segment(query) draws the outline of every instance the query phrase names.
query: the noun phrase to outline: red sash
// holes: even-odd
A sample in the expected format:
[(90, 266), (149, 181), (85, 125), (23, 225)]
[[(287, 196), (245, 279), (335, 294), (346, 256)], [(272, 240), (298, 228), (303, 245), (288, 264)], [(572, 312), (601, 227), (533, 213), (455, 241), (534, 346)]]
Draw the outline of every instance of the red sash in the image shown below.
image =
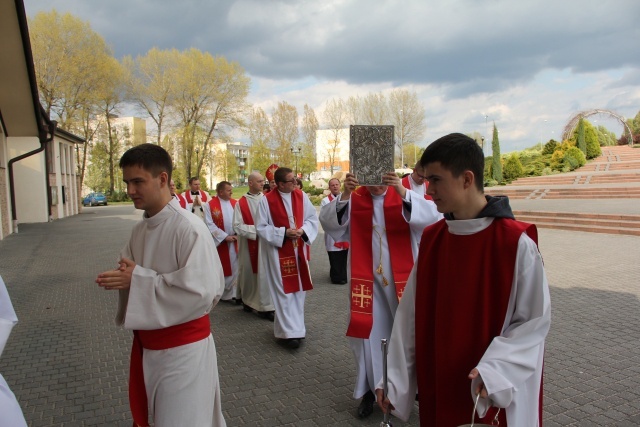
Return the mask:
[(130, 406), (135, 426), (149, 426), (148, 419), (148, 404), (143, 369), (143, 349), (156, 350), (163, 350), (196, 342), (207, 338), (210, 334), (210, 323), (208, 314), (197, 319), (181, 324), (155, 330), (135, 330), (130, 362), (129, 395)]
[[(402, 179), (402, 185), (407, 189), (411, 190), (411, 185), (409, 179), (409, 175), (408, 175), (403, 178)], [(426, 191), (428, 187), (428, 181), (425, 180), (424, 185), (423, 183), (424, 189), (424, 198), (427, 200), (433, 200), (432, 197), (427, 195)]]
[(174, 196), (178, 201), (180, 205), (183, 209), (186, 209), (186, 204), (187, 204), (186, 200), (182, 194), (174, 194)]
[[(217, 247), (218, 254), (223, 268), (224, 276), (227, 277), (233, 275), (228, 243), (223, 241)], [(215, 225), (221, 230), (226, 231), (224, 227), (224, 220), (219, 197), (215, 196), (210, 200), (209, 205), (212, 219)], [(237, 201), (234, 199), (229, 199), (230, 203), (234, 208)], [(234, 242), (235, 247), (237, 252), (237, 243)]]
[[(334, 244), (333, 246), (342, 250), (350, 249), (349, 248), (349, 243), (347, 242), (334, 242)], [(328, 196), (329, 202), (332, 202), (335, 198), (331, 193)]]
[[(257, 234), (255, 240), (247, 239), (249, 254), (250, 259), (253, 273), (257, 275), (258, 269), (258, 248), (259, 246)], [(243, 221), (246, 225), (255, 225), (253, 217), (251, 213), (249, 204), (247, 198), (244, 196), (239, 199), (240, 209)]]
[[(193, 203), (193, 199), (191, 197), (191, 192), (190, 190), (183, 193), (185, 194), (185, 198), (189, 205)], [(199, 190), (201, 200), (203, 203), (208, 201), (207, 193), (201, 190)]]
[[(296, 240), (298, 248), (297, 255), (297, 261), (292, 239), (286, 238), (282, 247), (278, 248), (279, 264), (282, 277), (283, 287), (285, 293), (291, 293), (298, 292), (300, 287), (299, 280), (302, 282), (302, 287), (304, 291), (313, 289), (308, 264), (305, 258), (304, 241), (300, 238)], [(267, 199), (274, 227), (294, 228), (286, 211), (282, 197), (279, 191), (272, 191), (264, 195)], [(293, 217), (295, 224), (295, 228), (302, 228), (304, 216), (303, 195), (302, 190), (296, 189), (291, 192), (291, 198)]]
[[(350, 230), (352, 256), (356, 254), (358, 262), (351, 262), (351, 317), (346, 335), (351, 337), (369, 339), (373, 322), (373, 303), (374, 277), (372, 268), (374, 264), (372, 252), (373, 224), (373, 202), (371, 194), (365, 187), (360, 187), (351, 195)], [(384, 207), (385, 229), (391, 261), (392, 272), (384, 272), (384, 277), (393, 281), (398, 299), (400, 300), (413, 266), (413, 258), (411, 242), (411, 232), (408, 224), (402, 215), (402, 200), (395, 190), (388, 189), (384, 199)]]

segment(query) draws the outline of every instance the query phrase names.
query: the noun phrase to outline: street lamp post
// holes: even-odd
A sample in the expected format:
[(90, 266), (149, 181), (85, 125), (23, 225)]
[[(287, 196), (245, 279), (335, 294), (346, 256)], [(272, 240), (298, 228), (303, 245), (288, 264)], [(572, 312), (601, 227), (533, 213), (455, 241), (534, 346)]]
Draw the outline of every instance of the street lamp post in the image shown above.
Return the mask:
[(290, 152), (294, 155), (295, 163), (295, 175), (297, 178), (298, 174), (298, 170), (297, 172), (298, 164), (298, 157), (301, 151), (301, 149), (300, 147), (296, 148), (291, 147)]
[(196, 157), (196, 174), (195, 174), (197, 177), (198, 173), (199, 155), (199, 148), (196, 147), (195, 149)]
[[(401, 140), (400, 144), (401, 150), (401, 168), (404, 168), (404, 149), (403, 151), (404, 146), (403, 142), (404, 136), (404, 126), (403, 109), (400, 110), (401, 115), (400, 132), (400, 136)], [(414, 152), (414, 156), (415, 158), (415, 154)]]
[(481, 136), (481, 144), (483, 155), (484, 157), (484, 147), (485, 137), (483, 136)]

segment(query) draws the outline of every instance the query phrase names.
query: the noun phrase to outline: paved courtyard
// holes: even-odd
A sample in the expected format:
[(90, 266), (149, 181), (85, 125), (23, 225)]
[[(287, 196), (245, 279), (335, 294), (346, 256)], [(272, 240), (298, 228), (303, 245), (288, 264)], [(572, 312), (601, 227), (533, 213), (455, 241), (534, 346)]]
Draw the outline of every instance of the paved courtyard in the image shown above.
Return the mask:
[[(131, 335), (113, 324), (117, 293), (100, 290), (93, 281), (97, 273), (113, 266), (139, 213), (130, 206), (87, 207), (82, 214), (47, 224), (20, 225), (20, 232), (0, 241), (0, 274), (5, 280), (19, 319), (0, 361), (0, 370), (17, 396), (30, 426), (131, 426), (127, 394), (128, 363)], [(640, 417), (640, 237), (586, 233), (540, 229), (540, 245), (551, 286), (553, 321), (547, 344), (545, 367), (545, 426), (638, 426)], [(329, 284), (327, 259), (321, 234), (312, 250), (312, 269), (315, 289), (307, 295), (306, 310), (307, 338), (299, 350), (288, 350), (277, 345), (272, 335), (272, 323), (224, 302), (213, 309), (211, 317), (218, 355), (224, 414), (229, 426), (378, 426), (382, 417), (378, 408), (368, 420), (360, 420), (354, 415), (357, 402), (351, 399), (354, 367), (345, 337), (348, 287)], [(407, 424), (396, 421), (394, 426), (418, 426), (416, 413)]]

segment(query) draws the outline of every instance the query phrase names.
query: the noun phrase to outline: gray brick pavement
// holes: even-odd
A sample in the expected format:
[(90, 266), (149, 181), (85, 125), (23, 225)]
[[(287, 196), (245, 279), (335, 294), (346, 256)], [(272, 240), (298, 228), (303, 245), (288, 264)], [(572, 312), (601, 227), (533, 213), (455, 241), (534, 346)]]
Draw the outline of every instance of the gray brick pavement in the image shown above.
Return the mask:
[[(93, 281), (97, 272), (113, 267), (119, 251), (137, 217), (130, 206), (87, 208), (83, 214), (48, 224), (21, 224), (20, 234), (10, 236), (0, 243), (0, 273), (7, 283), (19, 320), (0, 362), (0, 370), (16, 394), (31, 426), (130, 426), (127, 393), (128, 362), (131, 334), (113, 325), (116, 294), (99, 289)], [(540, 229), (540, 243), (552, 289), (553, 323), (547, 343), (545, 383), (545, 426), (631, 426), (640, 424), (640, 300), (638, 259), (639, 237)], [(211, 315), (217, 348), (225, 416), (230, 426), (378, 426), (382, 414), (377, 409), (367, 421), (358, 420), (354, 413), (357, 402), (351, 399), (354, 365), (344, 336), (348, 295), (346, 287), (328, 284), (328, 261), (320, 237), (312, 249), (312, 267), (315, 290), (307, 294), (307, 340), (298, 351), (287, 350), (274, 343), (271, 323), (230, 304), (220, 303)], [(409, 423), (394, 425), (417, 426), (416, 414)]]

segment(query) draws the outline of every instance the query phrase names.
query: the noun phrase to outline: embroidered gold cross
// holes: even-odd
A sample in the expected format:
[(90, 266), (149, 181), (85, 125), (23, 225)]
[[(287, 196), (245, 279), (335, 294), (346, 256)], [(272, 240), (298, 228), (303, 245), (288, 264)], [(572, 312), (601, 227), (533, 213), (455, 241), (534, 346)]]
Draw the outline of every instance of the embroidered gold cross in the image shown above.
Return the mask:
[(356, 290), (352, 292), (352, 298), (355, 305), (361, 308), (370, 307), (372, 298), (371, 292), (367, 287), (366, 289), (364, 284), (356, 285)]

